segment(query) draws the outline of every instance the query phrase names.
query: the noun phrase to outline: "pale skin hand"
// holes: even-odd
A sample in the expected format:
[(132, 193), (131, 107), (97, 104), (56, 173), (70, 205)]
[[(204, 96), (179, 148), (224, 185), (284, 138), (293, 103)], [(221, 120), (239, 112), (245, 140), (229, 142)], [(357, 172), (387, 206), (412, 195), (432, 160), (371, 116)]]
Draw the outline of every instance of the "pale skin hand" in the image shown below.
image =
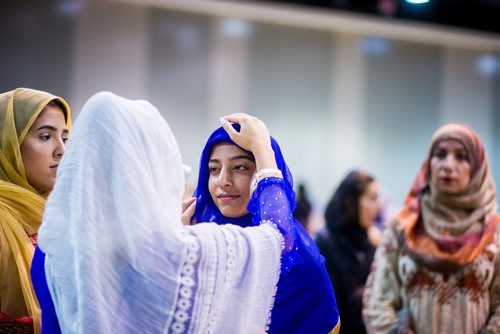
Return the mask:
[(181, 220), (184, 226), (185, 225), (190, 225), (191, 223), (191, 218), (193, 215), (195, 211), (196, 205), (196, 198), (192, 197), (187, 199), (182, 202), (182, 213)]
[[(235, 113), (222, 118), (227, 121), (223, 125), (223, 127), (235, 143), (242, 148), (249, 151), (255, 156), (256, 168), (258, 170), (265, 168), (277, 168), (274, 153), (271, 146), (270, 135), (266, 125), (260, 120), (247, 114), (239, 113)], [(240, 125), (240, 132), (238, 132), (232, 127), (230, 123), (235, 123)]]

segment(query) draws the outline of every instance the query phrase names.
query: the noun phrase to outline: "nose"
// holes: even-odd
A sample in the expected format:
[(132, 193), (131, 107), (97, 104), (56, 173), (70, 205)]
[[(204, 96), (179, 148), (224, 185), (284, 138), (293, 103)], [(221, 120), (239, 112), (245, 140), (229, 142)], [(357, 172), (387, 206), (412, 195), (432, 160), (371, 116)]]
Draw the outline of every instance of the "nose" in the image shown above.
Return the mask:
[(222, 187), (231, 185), (232, 181), (230, 173), (228, 172), (226, 168), (222, 168), (220, 174), (219, 173), (218, 186), (221, 187)]
[(54, 149), (54, 157), (59, 158), (61, 158), (64, 153), (65, 149), (65, 144), (62, 138), (57, 141), (56, 147)]
[(446, 158), (444, 159), (443, 160), (443, 168), (446, 170), (451, 170), (453, 167), (456, 161), (454, 156), (452, 155), (454, 154), (447, 154)]

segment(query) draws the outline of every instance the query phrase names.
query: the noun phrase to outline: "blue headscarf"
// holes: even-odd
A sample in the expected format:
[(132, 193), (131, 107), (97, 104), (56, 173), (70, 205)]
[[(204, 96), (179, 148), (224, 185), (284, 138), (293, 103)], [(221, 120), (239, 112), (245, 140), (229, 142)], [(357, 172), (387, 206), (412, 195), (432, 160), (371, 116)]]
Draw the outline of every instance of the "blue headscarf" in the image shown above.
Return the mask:
[[(198, 222), (216, 222), (219, 224), (226, 224), (228, 223), (244, 227), (259, 225), (258, 219), (253, 223), (251, 214), (249, 213), (243, 217), (235, 218), (224, 217), (215, 205), (209, 192), (208, 183), (209, 177), (208, 162), (210, 158), (212, 149), (215, 145), (224, 142), (239, 146), (234, 143), (224, 129), (220, 127), (212, 133), (207, 142), (200, 158), (200, 166), (198, 182), (194, 195), (197, 200), (196, 209), (194, 214), (192, 220)], [(284, 160), (280, 147), (275, 139), (271, 136), (271, 143), (275, 156), (277, 166), (282, 172), (284, 178), (288, 198), (291, 205), (291, 211), (293, 212), (295, 208), (295, 193), (293, 189), (293, 179), (290, 171)], [(239, 132), (240, 127), (237, 123), (232, 126)], [(252, 152), (247, 152), (253, 157)]]
[[(319, 334), (331, 332), (339, 323), (338, 310), (332, 286), (324, 265), (324, 259), (320, 254), (316, 245), (298, 221), (294, 219), (294, 227), (296, 235), (296, 248), (293, 254), (293, 259), (287, 258), (282, 260), (281, 273), (271, 317), (271, 322), (269, 333)], [(238, 218), (231, 218), (223, 216), (213, 201), (209, 191), (208, 184), (209, 176), (208, 163), (214, 146), (223, 142), (232, 144), (237, 146), (230, 138), (226, 131), (222, 127), (215, 130), (209, 138), (201, 154), (198, 184), (194, 194), (197, 201), (193, 221), (199, 222), (215, 222), (219, 224), (233, 224), (243, 227), (259, 225), (259, 217), (255, 214), (254, 205), (251, 199), (247, 208), (250, 213)], [(283, 173), (285, 189), (290, 205), (291, 213), (295, 208), (295, 193), (293, 189), (293, 178), (276, 140), (271, 137), (271, 143), (275, 156), (277, 167)], [(234, 128), (239, 132), (240, 126), (235, 124)]]

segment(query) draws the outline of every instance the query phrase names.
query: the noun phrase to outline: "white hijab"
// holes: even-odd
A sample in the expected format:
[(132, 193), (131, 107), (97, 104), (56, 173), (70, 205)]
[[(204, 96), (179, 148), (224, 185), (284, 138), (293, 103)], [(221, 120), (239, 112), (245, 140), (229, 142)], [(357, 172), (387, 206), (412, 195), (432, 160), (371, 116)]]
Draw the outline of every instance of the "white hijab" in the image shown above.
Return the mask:
[(59, 167), (56, 184), (47, 202), (42, 225), (39, 231), (39, 245), (46, 254), (45, 267), (47, 281), (63, 333), (256, 333), (264, 331), (268, 323), (278, 279), (282, 238), (278, 232), (268, 225), (243, 229), (236, 226), (208, 224), (185, 226), (180, 223), (182, 193), (185, 181), (179, 149), (170, 128), (154, 106), (145, 101), (131, 101), (108, 92), (95, 94), (85, 105), (74, 127), (64, 156)]

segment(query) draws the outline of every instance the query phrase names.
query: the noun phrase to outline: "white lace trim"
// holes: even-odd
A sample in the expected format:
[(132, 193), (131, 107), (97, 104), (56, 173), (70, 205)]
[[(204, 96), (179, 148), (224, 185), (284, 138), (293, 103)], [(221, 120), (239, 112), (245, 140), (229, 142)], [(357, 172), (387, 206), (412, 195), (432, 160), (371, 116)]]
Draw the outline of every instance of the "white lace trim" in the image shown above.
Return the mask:
[[(223, 301), (225, 300), (231, 285), (234, 274), (236, 263), (236, 257), (235, 238), (231, 231), (224, 229), (222, 230), (226, 240), (227, 250), (227, 259), (226, 266), (227, 266), (225, 274), (224, 282), (222, 290), (222, 294), (219, 299)], [(211, 334), (215, 333), (215, 326), (218, 322), (220, 316), (223, 303), (217, 303), (214, 311), (210, 318), (208, 325), (205, 331), (206, 334)]]
[[(285, 248), (285, 241), (281, 232), (278, 227), (278, 225), (271, 220), (265, 220), (261, 221), (261, 225), (263, 225), (270, 226), (274, 231), (279, 233), (279, 235), (275, 235), (281, 240), (281, 250), (283, 251)], [(270, 331), (269, 330), (272, 318), (271, 317), (273, 308), (274, 310), (274, 305), (276, 294), (277, 294), (278, 284), (276, 284), (273, 290), (273, 295), (270, 309), (269, 310), (268, 318), (265, 329), (266, 333)], [(280, 259), (279, 264), (280, 265), (276, 268), (277, 274), (276, 272), (277, 277), (279, 277), (281, 272), (281, 261)]]
[(183, 237), (188, 245), (186, 251), (182, 265), (179, 290), (178, 291), (177, 301), (174, 314), (173, 321), (170, 327), (170, 333), (177, 334), (182, 334), (187, 332), (190, 318), (190, 310), (192, 309), (194, 296), (196, 265), (200, 257), (200, 247), (197, 238), (187, 233), (184, 233)]

